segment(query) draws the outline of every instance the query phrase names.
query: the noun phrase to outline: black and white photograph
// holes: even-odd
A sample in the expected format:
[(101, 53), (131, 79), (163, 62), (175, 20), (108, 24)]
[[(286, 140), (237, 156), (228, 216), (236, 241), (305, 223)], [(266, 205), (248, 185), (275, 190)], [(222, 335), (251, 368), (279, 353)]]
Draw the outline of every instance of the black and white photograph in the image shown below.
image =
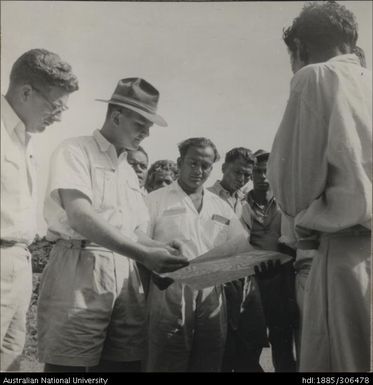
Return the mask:
[[(26, 372), (29, 383), (41, 383), (43, 373), (59, 383), (105, 383), (105, 373), (261, 373), (307, 373), (300, 383), (349, 383), (337, 375), (359, 375), (359, 384), (369, 384), (372, 367), (372, 291), (371, 287), (372, 165), (372, 1), (5, 1), (1, 0), (1, 137), (0, 316), (1, 324), (0, 365), (2, 383), (18, 383)], [(311, 382), (318, 373), (334, 374)]]

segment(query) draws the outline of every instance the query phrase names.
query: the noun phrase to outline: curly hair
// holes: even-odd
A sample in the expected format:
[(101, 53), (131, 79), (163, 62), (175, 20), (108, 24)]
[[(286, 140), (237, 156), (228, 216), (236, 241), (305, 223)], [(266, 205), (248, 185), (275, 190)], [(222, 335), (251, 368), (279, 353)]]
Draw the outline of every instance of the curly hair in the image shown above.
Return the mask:
[(362, 67), (366, 68), (366, 59), (364, 50), (361, 47), (357, 46), (353, 49), (353, 52), (358, 58)]
[(290, 51), (294, 53), (296, 50), (295, 39), (299, 39), (300, 43), (319, 49), (327, 49), (337, 47), (344, 53), (348, 53), (346, 46), (352, 49), (355, 47), (358, 36), (358, 26), (354, 14), (344, 6), (339, 4), (334, 1), (322, 2), (310, 2), (304, 6), (299, 16), (295, 18), (292, 25), (283, 31), (283, 39)]
[(176, 180), (178, 176), (178, 168), (177, 164), (173, 161), (169, 160), (158, 160), (152, 164), (148, 171), (145, 183), (145, 188), (147, 191), (151, 191), (153, 189), (153, 185), (155, 178), (156, 175), (160, 173), (170, 175), (174, 181), (175, 180)]
[(234, 148), (227, 152), (225, 156), (225, 163), (229, 163), (233, 162), (237, 159), (242, 159), (247, 162), (253, 164), (255, 163), (255, 157), (252, 152), (252, 151), (246, 148), (242, 147), (237, 147), (239, 148)]
[(143, 147), (141, 146), (137, 146), (139, 147), (135, 150), (130, 150), (127, 152), (134, 153), (140, 152), (144, 154), (147, 160), (148, 161), (149, 161), (149, 157), (147, 153)]
[(186, 154), (189, 148), (192, 147), (203, 148), (210, 147), (213, 149), (214, 153), (214, 162), (218, 161), (220, 158), (220, 156), (217, 149), (215, 145), (210, 139), (204, 137), (200, 137), (198, 138), (190, 138), (180, 143), (178, 146), (180, 157), (183, 158)]
[(59, 87), (70, 93), (79, 89), (77, 76), (72, 73), (72, 69), (70, 65), (62, 60), (58, 55), (45, 49), (31, 49), (19, 57), (13, 65), (10, 74), (10, 83), (16, 85), (27, 83), (33, 85), (38, 85), (43, 87), (54, 86)]

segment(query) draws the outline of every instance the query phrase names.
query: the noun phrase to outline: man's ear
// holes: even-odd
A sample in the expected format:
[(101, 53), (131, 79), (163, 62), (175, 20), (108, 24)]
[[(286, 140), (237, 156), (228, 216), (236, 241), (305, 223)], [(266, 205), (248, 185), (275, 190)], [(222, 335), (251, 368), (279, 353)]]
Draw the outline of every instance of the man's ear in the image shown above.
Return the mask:
[(120, 121), (120, 113), (121, 115), (120, 111), (116, 110), (113, 110), (110, 116), (111, 121), (117, 126), (119, 125)]
[(182, 160), (180, 156), (178, 159), (177, 157), (177, 164), (179, 171), (181, 167), (181, 165)]
[(25, 102), (28, 101), (32, 94), (33, 90), (30, 84), (25, 84), (20, 87), (20, 91), (19, 96), (20, 94), (21, 101)]

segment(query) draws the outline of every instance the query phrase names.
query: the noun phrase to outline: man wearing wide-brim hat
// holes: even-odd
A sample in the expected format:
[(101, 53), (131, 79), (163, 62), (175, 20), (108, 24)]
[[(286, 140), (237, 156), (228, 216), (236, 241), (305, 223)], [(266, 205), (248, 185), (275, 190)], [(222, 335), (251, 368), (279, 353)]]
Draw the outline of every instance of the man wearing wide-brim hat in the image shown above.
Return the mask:
[(189, 264), (180, 252), (176, 241), (169, 245), (151, 240), (141, 231), (146, 229), (148, 215), (135, 172), (126, 160), (128, 150), (136, 149), (142, 140), (149, 135), (149, 129), (154, 123), (161, 126), (167, 125), (163, 118), (156, 113), (160, 93), (144, 79), (130, 78), (120, 80), (110, 100), (101, 100), (109, 104), (103, 128), (88, 136), (69, 139), (60, 145), (52, 155), (47, 195), (45, 203), (45, 215), (48, 225), (47, 237), (56, 242), (40, 286), (38, 316), (39, 360), (46, 363), (45, 371), (84, 371), (88, 370), (109, 371), (140, 371), (144, 352), (145, 340), (144, 326), (145, 318), (145, 298), (136, 263), (142, 263), (149, 271), (163, 272), (175, 270)]

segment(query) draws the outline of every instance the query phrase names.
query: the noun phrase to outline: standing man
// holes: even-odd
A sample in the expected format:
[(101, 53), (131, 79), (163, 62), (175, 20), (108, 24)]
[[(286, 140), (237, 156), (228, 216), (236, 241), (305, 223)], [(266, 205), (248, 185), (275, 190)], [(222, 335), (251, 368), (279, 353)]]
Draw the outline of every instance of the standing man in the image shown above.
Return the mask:
[[(177, 181), (148, 195), (147, 199), (150, 215), (150, 236), (159, 241), (168, 242), (172, 239), (178, 239), (182, 244), (186, 256), (190, 260), (241, 235), (245, 241), (246, 235), (241, 224), (228, 204), (214, 194), (205, 189), (203, 185), (211, 173), (214, 162), (218, 160), (218, 153), (214, 144), (207, 138), (190, 138), (179, 145), (180, 156), (178, 160), (179, 176)], [(211, 287), (200, 290), (194, 290), (188, 286), (176, 282), (162, 291), (152, 281), (149, 296), (149, 337), (147, 370), (159, 372), (187, 372), (220, 371), (226, 336), (226, 309), (222, 286)]]
[(0, 371), (17, 370), (16, 359), (23, 351), (26, 328), (26, 315), (32, 292), (32, 281), (31, 256), (27, 246), (34, 240), (36, 232), (36, 192), (35, 169), (31, 138), (32, 134), (43, 132), (48, 126), (61, 119), (62, 112), (66, 110), (69, 94), (78, 89), (78, 81), (69, 64), (61, 60), (58, 55), (43, 49), (32, 49), (19, 57), (12, 67), (8, 91), (1, 99), (1, 245), (1, 338)]
[(149, 129), (154, 123), (166, 127), (166, 122), (156, 113), (159, 93), (151, 84), (141, 78), (129, 78), (120, 80), (110, 100), (101, 100), (109, 103), (105, 121), (101, 130), (95, 131), (92, 136), (68, 139), (58, 147), (52, 157), (48, 189), (45, 205), (45, 215), (48, 225), (48, 238), (56, 242), (45, 270), (40, 286), (38, 313), (39, 360), (46, 363), (45, 370), (66, 372), (94, 370), (103, 371), (140, 371), (145, 347), (145, 297), (135, 260), (151, 271), (162, 272), (175, 270), (188, 264), (175, 248), (149, 239), (140, 231), (147, 226), (148, 215), (135, 172), (126, 160), (128, 150), (136, 150), (143, 139), (149, 135)]
[(290, 52), (291, 64), (294, 73), (289, 100), (273, 145), (269, 165), (269, 179), (276, 198), (282, 210), (293, 219), (298, 249), (317, 249), (308, 278), (304, 298), (302, 334), (300, 361), (300, 371), (346, 372), (351, 371), (364, 372), (370, 370), (370, 325), (371, 285), (370, 274), (372, 171), (372, 85), (371, 72), (361, 66), (358, 57), (353, 54), (358, 35), (355, 16), (342, 5), (333, 2), (308, 4), (284, 33), (284, 40)]
[(242, 215), (242, 206), (245, 201), (245, 195), (241, 190), (251, 179), (255, 158), (250, 150), (246, 148), (240, 147), (238, 148), (234, 148), (226, 153), (224, 164), (222, 166), (223, 177), (221, 181), (216, 181), (214, 185), (207, 189), (212, 192), (213, 192), (229, 204), (236, 214), (239, 219)]
[[(290, 372), (295, 371), (295, 362), (293, 353), (294, 315), (294, 310), (295, 303), (293, 286), (294, 282), (292, 269), (283, 267), (274, 277), (263, 280), (254, 276), (246, 278), (238, 333), (238, 355), (235, 361), (239, 371), (261, 371), (259, 360), (262, 348), (266, 346), (267, 327), (269, 332), (269, 341), (271, 345), (273, 366), (276, 372)], [(253, 189), (248, 193), (247, 202), (243, 207), (242, 217), (250, 234), (250, 242), (256, 249), (287, 252), (288, 248), (280, 243), (282, 216), (272, 192), (267, 177), (267, 165), (269, 153), (263, 150), (259, 150), (254, 153), (257, 160), (253, 170)]]
[[(255, 158), (253, 154), (248, 148), (240, 147), (232, 149), (226, 153), (225, 160), (222, 166), (223, 177), (208, 189), (230, 205), (239, 220), (241, 220), (244, 229), (247, 230), (246, 224), (242, 221), (242, 208), (245, 203), (246, 195), (240, 190), (251, 180)], [(222, 371), (229, 372), (238, 368), (237, 363), (239, 358), (243, 358), (238, 353), (238, 344), (242, 337), (238, 337), (237, 332), (239, 325), (240, 312), (243, 293), (243, 279), (230, 282), (224, 284), (224, 291), (227, 302), (227, 315), (228, 319), (227, 334), (227, 339), (222, 367)], [(261, 338), (256, 335), (254, 339)]]
[(128, 151), (127, 159), (128, 163), (132, 166), (138, 178), (140, 189), (144, 196), (146, 196), (146, 191), (144, 186), (145, 184), (149, 162), (148, 154), (146, 152), (140, 145), (136, 150)]

